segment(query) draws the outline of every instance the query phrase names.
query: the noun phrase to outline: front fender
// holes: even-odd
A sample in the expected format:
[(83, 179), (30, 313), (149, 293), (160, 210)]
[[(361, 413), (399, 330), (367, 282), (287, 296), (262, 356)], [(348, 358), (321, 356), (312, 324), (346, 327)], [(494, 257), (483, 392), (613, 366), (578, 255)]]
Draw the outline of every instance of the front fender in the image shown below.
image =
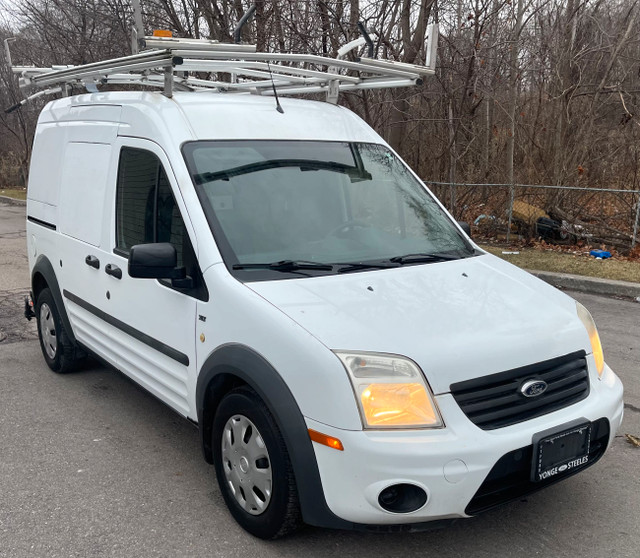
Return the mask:
[(269, 408), (282, 434), (287, 447), (295, 475), (303, 518), (305, 522), (312, 525), (345, 529), (354, 527), (349, 523), (339, 518), (330, 511), (326, 502), (315, 455), (304, 418), (290, 390), (280, 375), (267, 360), (250, 348), (239, 344), (227, 344), (218, 348), (207, 358), (199, 374), (196, 391), (196, 401), (199, 427), (205, 458), (211, 463), (213, 459), (213, 448), (211, 448), (211, 427), (216, 408), (225, 393), (237, 385), (244, 383), (253, 388)]

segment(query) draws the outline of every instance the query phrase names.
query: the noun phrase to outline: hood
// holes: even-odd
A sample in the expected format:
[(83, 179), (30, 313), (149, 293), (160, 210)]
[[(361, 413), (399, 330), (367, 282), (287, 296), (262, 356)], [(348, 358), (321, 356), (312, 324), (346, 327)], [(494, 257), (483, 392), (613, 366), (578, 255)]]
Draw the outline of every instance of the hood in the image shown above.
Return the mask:
[(575, 303), (572, 299), (529, 274), (493, 256), (487, 254), (466, 259), (366, 272), (289, 280), (247, 283), (250, 288), (290, 317), (330, 349), (337, 350), (391, 353), (409, 357), (422, 368), (435, 394), (449, 392), (452, 383), (508, 370), (563, 355), (581, 349), (591, 353), (587, 332), (577, 316)]

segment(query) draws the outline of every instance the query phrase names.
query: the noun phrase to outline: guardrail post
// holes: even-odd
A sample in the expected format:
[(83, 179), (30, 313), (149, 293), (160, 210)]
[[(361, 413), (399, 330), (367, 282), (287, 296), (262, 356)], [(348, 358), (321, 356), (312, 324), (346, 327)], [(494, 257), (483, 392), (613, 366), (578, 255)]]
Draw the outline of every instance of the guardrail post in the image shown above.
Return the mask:
[(455, 216), (456, 204), (456, 183), (451, 182), (453, 183), (450, 183), (450, 210), (451, 214)]
[(512, 222), (513, 208), (514, 200), (515, 186), (512, 182), (510, 185), (510, 196), (508, 212), (508, 225), (506, 237), (506, 241), (509, 242), (510, 240), (511, 226)]
[(638, 196), (636, 207), (636, 213), (632, 239), (631, 248), (633, 250), (636, 244), (639, 224), (640, 220), (640, 190)]

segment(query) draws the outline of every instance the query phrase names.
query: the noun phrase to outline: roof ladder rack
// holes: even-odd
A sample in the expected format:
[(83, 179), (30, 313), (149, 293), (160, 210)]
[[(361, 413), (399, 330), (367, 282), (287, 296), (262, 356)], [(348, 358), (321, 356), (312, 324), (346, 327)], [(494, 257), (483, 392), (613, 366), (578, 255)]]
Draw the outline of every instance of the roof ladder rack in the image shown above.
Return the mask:
[[(426, 65), (416, 65), (364, 57), (349, 61), (344, 57), (354, 49), (367, 45), (372, 55), (372, 43), (367, 33), (339, 49), (336, 59), (312, 54), (257, 52), (255, 45), (223, 43), (202, 39), (181, 39), (166, 37), (145, 37), (135, 41), (145, 50), (129, 56), (76, 66), (54, 66), (47, 68), (27, 66), (12, 66), (12, 70), (19, 78), (20, 87), (31, 94), (19, 105), (34, 97), (66, 90), (71, 87), (82, 86), (94, 92), (96, 86), (101, 84), (153, 87), (161, 89), (166, 96), (171, 97), (175, 89), (191, 91), (208, 90), (264, 95), (292, 95), (311, 93), (325, 93), (329, 102), (337, 102), (339, 92), (404, 87), (422, 84), (423, 77), (434, 74), (438, 34), (437, 23), (428, 27), (428, 39), (426, 47)], [(6, 50), (10, 60), (8, 44), (5, 40)]]

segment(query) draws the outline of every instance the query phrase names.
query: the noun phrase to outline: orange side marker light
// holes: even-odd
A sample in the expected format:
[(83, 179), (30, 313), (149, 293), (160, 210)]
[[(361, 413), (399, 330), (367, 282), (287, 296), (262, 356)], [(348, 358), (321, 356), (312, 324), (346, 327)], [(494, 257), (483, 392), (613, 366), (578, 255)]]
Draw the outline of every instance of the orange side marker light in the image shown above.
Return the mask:
[(173, 33), (169, 30), (157, 29), (153, 31), (153, 36), (156, 37), (160, 37), (171, 38)]
[(329, 447), (341, 451), (345, 451), (342, 442), (338, 439), (311, 429), (307, 429), (311, 440), (315, 442)]

